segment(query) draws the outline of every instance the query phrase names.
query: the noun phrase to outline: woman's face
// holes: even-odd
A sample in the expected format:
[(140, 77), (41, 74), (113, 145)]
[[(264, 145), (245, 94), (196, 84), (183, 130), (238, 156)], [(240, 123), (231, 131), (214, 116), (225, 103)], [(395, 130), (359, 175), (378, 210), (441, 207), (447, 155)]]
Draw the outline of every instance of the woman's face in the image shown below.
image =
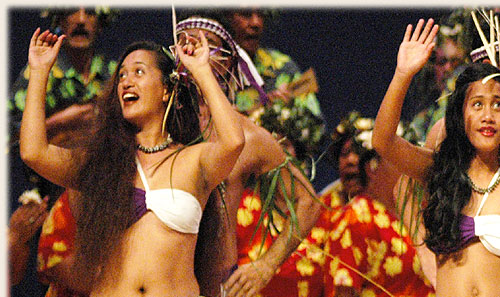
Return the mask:
[(468, 138), (478, 152), (497, 152), (500, 144), (500, 83), (491, 78), (484, 84), (480, 81), (472, 82), (467, 90), (463, 108), (464, 122), (465, 130)]
[(148, 120), (162, 119), (164, 107), (163, 101), (167, 98), (167, 90), (162, 81), (162, 72), (157, 66), (155, 54), (146, 50), (137, 50), (130, 53), (124, 60), (119, 69), (119, 78), (117, 90), (124, 118), (134, 124), (141, 126), (141, 122)]

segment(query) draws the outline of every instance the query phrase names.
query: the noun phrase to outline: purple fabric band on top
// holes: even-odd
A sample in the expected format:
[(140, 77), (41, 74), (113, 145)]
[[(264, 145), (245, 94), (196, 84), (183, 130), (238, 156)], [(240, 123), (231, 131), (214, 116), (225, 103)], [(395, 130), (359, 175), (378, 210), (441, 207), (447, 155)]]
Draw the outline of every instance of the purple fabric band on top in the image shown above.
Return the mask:
[(135, 209), (134, 207), (135, 213), (135, 219), (134, 223), (138, 221), (147, 211), (145, 196), (146, 192), (144, 190), (137, 188), (135, 188), (134, 195), (134, 203)]
[(461, 239), (460, 244), (450, 248), (446, 248), (440, 247), (430, 249), (437, 254), (447, 254), (455, 252), (461, 249), (476, 237), (475, 232), (475, 227), (474, 218), (466, 215), (462, 215), (461, 220), (460, 227)]
[(466, 244), (475, 237), (475, 226), (473, 217), (472, 217), (464, 215), (463, 214), (460, 226), (461, 236), (461, 244), (462, 246)]

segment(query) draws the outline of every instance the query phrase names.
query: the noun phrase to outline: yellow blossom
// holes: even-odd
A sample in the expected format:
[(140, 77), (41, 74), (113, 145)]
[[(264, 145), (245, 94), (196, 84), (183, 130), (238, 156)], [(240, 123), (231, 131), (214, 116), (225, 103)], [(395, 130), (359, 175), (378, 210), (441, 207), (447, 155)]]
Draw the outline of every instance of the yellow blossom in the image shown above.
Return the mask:
[(386, 272), (386, 274), (392, 277), (401, 273), (402, 271), (403, 265), (402, 260), (398, 257), (393, 256), (395, 257), (387, 257), (385, 262), (383, 266)]
[(391, 246), (392, 244), (391, 250), (396, 254), (399, 256), (406, 253), (408, 248), (407, 245), (402, 238), (392, 238), (391, 241)]
[(374, 291), (375, 290), (369, 289), (363, 289), (361, 293), (360, 297), (376, 297), (376, 295)]
[(385, 206), (382, 204), (376, 201), (374, 201), (373, 205), (375, 210), (379, 212), (385, 212), (386, 210)]
[(260, 199), (256, 196), (249, 196), (244, 199), (243, 204), (249, 211), (255, 211), (253, 210), (259, 211), (261, 208), (261, 204)]
[(349, 272), (346, 268), (342, 268), (337, 270), (334, 279), (334, 284), (337, 286), (343, 286), (352, 287), (353, 285), (353, 280), (349, 273)]
[(315, 269), (313, 264), (312, 264), (310, 260), (305, 257), (302, 257), (298, 262), (297, 260), (296, 267), (297, 271), (302, 275), (300, 276), (312, 276), (314, 272)]
[(330, 234), (330, 238), (332, 241), (336, 241), (340, 236), (343, 232), (347, 226), (347, 221), (344, 219), (340, 221), (336, 229), (331, 231)]
[(387, 228), (390, 226), (390, 220), (386, 213), (380, 212), (374, 216), (374, 221), (376, 225), (382, 229)]
[(392, 227), (395, 232), (399, 235), (403, 237), (405, 237), (409, 234), (408, 233), (404, 225), (399, 221), (395, 221), (392, 223)]
[(54, 242), (52, 246), (53, 251), (58, 252), (63, 252), (67, 251), (68, 248), (64, 242), (60, 241), (56, 242)]
[(323, 243), (326, 240), (327, 236), (327, 231), (323, 228), (317, 227), (313, 227), (311, 230), (311, 238), (315, 240), (319, 243)]
[(62, 263), (63, 258), (57, 255), (50, 255), (47, 262), (47, 268), (51, 268), (60, 263), (61, 261)]
[(54, 226), (53, 215), (52, 210), (51, 212), (47, 217), (42, 226), (42, 234), (45, 235), (49, 235), (53, 233), (54, 231)]
[(360, 223), (370, 223), (371, 221), (371, 215), (369, 207), (366, 200), (364, 199), (359, 199), (359, 200), (354, 203), (353, 202), (352, 208), (355, 212), (358, 219)]
[(309, 285), (307, 281), (298, 281), (297, 286), (298, 292), (298, 296), (301, 297), (308, 297), (309, 295)]
[(355, 262), (357, 263), (355, 264), (359, 266), (363, 258), (363, 254), (359, 248), (357, 247), (353, 247), (352, 249)]
[(250, 225), (253, 221), (254, 219), (252, 213), (246, 209), (241, 209), (240, 207), (237, 212), (237, 220), (238, 224), (244, 227), (246, 227)]
[(322, 266), (324, 265), (326, 258), (325, 260), (325, 255), (321, 249), (317, 246), (313, 246), (306, 249), (306, 254), (308, 258)]
[(370, 268), (367, 274), (370, 277), (374, 277), (378, 276), (381, 263), (384, 258), (387, 251), (387, 246), (385, 242), (378, 242), (374, 240), (367, 240), (367, 244), (368, 246), (366, 251), (367, 255), (367, 261), (370, 266)]
[(260, 255), (266, 252), (267, 248), (265, 245), (261, 247), (260, 243), (253, 245), (251, 249), (248, 253), (249, 258), (253, 261), (259, 258)]
[(349, 229), (346, 229), (340, 241), (342, 248), (346, 249), (352, 245), (351, 233)]
[(332, 277), (334, 277), (338, 268), (340, 261), (338, 257), (334, 256), (333, 258), (332, 256), (332, 261), (330, 262), (329, 273)]

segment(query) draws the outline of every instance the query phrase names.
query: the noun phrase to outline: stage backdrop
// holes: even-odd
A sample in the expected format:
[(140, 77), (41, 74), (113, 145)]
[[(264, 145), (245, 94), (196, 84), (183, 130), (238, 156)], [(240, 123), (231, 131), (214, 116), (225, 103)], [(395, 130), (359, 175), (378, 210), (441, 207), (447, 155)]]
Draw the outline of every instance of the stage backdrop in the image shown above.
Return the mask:
[[(417, 22), (419, 18), (433, 18), (437, 19), (450, 12), (451, 8), (370, 7), (363, 8), (329, 7), (278, 7), (279, 15), (265, 31), (263, 45), (276, 48), (290, 55), (304, 71), (311, 66), (316, 72), (319, 84), (318, 96), (327, 126), (327, 132), (331, 133), (342, 117), (352, 110), (359, 110), (364, 116), (375, 117), (380, 103), (391, 79), (396, 63), (396, 55), (407, 24)], [(127, 44), (137, 40), (151, 40), (166, 45), (172, 44), (171, 7), (167, 5), (163, 7), (121, 7), (118, 19), (110, 26), (105, 28), (98, 48), (115, 59)], [(50, 21), (40, 18), (40, 8), (8, 6), (9, 25), (8, 48), (9, 85), (11, 84), (27, 61), (29, 40), (37, 26), (47, 29)], [(313, 183), (317, 192), (339, 176), (325, 158), (318, 162), (316, 178)]]

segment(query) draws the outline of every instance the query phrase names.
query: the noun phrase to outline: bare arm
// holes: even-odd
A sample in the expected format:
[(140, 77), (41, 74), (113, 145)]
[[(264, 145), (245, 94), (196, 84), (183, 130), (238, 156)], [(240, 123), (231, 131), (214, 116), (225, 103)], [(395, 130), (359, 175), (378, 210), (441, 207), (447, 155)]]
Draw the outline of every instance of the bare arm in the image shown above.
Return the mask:
[[(209, 61), (209, 52), (208, 43), (202, 31), (199, 32), (202, 47), (196, 48), (191, 45), (185, 46), (182, 50), (179, 45), (176, 45), (181, 61), (191, 73), (200, 89), (203, 97), (206, 101), (211, 114), (217, 136), (214, 141), (207, 142), (200, 156), (200, 162), (205, 179), (209, 189), (212, 189), (229, 175), (244, 146), (245, 141), (243, 132), (236, 112), (221, 89), (212, 71)], [(192, 38), (194, 43), (198, 42), (196, 39)]]
[(30, 77), (27, 91), (26, 104), (21, 124), (20, 135), (20, 151), (21, 157), (25, 163), (39, 174), (54, 183), (63, 186), (71, 186), (70, 180), (72, 176), (71, 171), (72, 166), (69, 161), (71, 155), (69, 151), (48, 143), (45, 114), (45, 108), (46, 90), (49, 73), (56, 59), (65, 35), (58, 37), (47, 30), (40, 34), (40, 27), (34, 33), (31, 39), (29, 53), (29, 57)]
[[(409, 177), (402, 175), (398, 181), (394, 188), (394, 197), (395, 201), (398, 205), (398, 209), (405, 207), (403, 211), (403, 222), (409, 231), (415, 246), (416, 251), (420, 261), (423, 272), (435, 289), (436, 285), (436, 269), (437, 271), (435, 255), (432, 251), (430, 251), (424, 243), (425, 233), (425, 228), (419, 212), (421, 206), (417, 205), (418, 201), (413, 195), (414, 191), (414, 185), (409, 185)], [(444, 118), (442, 118), (432, 127), (429, 133), (426, 137), (425, 147), (436, 150), (443, 139), (445, 134), (444, 125)], [(426, 194), (425, 189), (423, 189), (422, 196)], [(409, 201), (404, 205), (403, 201)], [(425, 196), (422, 198), (425, 200)]]
[[(316, 194), (308, 179), (294, 166), (290, 166), (291, 172), (286, 168), (281, 169), (281, 173), (287, 193), (288, 198), (291, 196), (291, 185), (293, 179), (296, 203), (294, 207), (297, 218), (298, 228), (291, 222), (290, 217), (286, 220), (284, 229), (265, 253), (257, 260), (253, 262), (242, 266), (238, 268), (224, 285), (227, 292), (227, 296), (254, 296), (267, 285), (274, 275), (277, 270), (290, 256), (296, 249), (302, 240), (310, 231), (316, 222), (320, 212), (320, 205), (315, 198)], [(286, 156), (278, 142), (268, 133), (261, 133), (260, 136), (251, 138), (251, 143), (252, 151), (261, 157), (261, 175), (282, 164)], [(277, 197), (279, 203), (285, 205), (283, 193), (278, 187)]]
[[(407, 27), (403, 41), (398, 52), (397, 65), (394, 76), (391, 82), (378, 112), (373, 133), (373, 146), (380, 155), (396, 166), (399, 171), (407, 174), (419, 180), (424, 179), (426, 169), (432, 164), (432, 151), (413, 145), (396, 134), (397, 127), (399, 122), (404, 99), (412, 79), (417, 72), (423, 67), (429, 58), (435, 45), (433, 41), (438, 31), (438, 25), (433, 25), (433, 21), (431, 18), (423, 29), (424, 20), (420, 19), (412, 35), (412, 25)], [(413, 162), (406, 162), (410, 159)]]

